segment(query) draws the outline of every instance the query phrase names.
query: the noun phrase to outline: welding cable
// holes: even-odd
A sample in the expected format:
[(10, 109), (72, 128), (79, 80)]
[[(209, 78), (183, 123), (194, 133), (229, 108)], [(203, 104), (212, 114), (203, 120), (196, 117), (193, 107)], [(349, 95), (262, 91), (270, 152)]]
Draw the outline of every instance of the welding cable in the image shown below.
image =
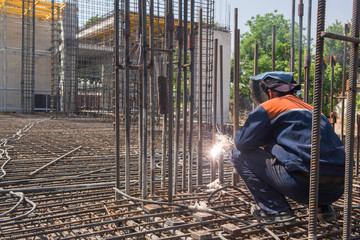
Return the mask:
[(34, 202), (30, 200), (25, 197), (24, 200), (24, 201), (28, 203), (32, 206), (30, 210), (23, 214), (12, 218), (6, 219), (0, 219), (0, 222), (5, 222), (14, 221), (19, 219), (24, 218), (26, 217), (34, 211), (35, 211), (35, 210), (37, 206)]
[(113, 189), (118, 193), (123, 196), (134, 201), (138, 201), (140, 202), (153, 204), (162, 205), (176, 206), (178, 207), (185, 208), (192, 211), (205, 212), (215, 215), (221, 216), (226, 218), (232, 220), (246, 224), (247, 226), (240, 228), (242, 229), (246, 229), (254, 227), (259, 227), (266, 231), (267, 232), (273, 237), (277, 240), (281, 240), (276, 236), (276, 234), (266, 227), (264, 226), (266, 225), (270, 225), (279, 223), (283, 223), (288, 221), (290, 220), (285, 220), (269, 222), (255, 223), (251, 223), (247, 221), (232, 216), (206, 207), (189, 206), (185, 205), (167, 202), (161, 202), (142, 199), (136, 198), (129, 195), (114, 187)]
[(217, 192), (222, 191), (225, 189), (226, 189), (230, 188), (235, 190), (239, 192), (245, 196), (251, 201), (253, 201), (253, 199), (247, 195), (244, 191), (237, 187), (229, 185), (222, 187), (218, 189), (217, 189), (211, 193), (207, 200), (209, 202), (211, 202), (211, 199)]
[(0, 169), (1, 169), (2, 175), (0, 176), (0, 180), (1, 179), (5, 177), (7, 173), (5, 169), (5, 166), (11, 161), (11, 157), (8, 154), (8, 150), (14, 148), (14, 146), (8, 144), (11, 139), (15, 139), (18, 140), (23, 137), (22, 133), (24, 133), (30, 130), (34, 125), (42, 122), (48, 119), (43, 119), (45, 120), (39, 120), (39, 121), (26, 124), (23, 128), (18, 130), (15, 134), (10, 137), (6, 139), (1, 139), (0, 145), (0, 149), (1, 147), (5, 148), (0, 150), (2, 151), (0, 155), (0, 159), (3, 159), (3, 154), (5, 154), (7, 160), (3, 163)]
[(18, 206), (23, 202), (24, 198), (24, 194), (22, 193), (18, 193), (11, 191), (10, 194), (11, 195), (14, 197), (18, 197), (19, 199), (19, 201), (9, 210), (5, 212), (0, 214), (0, 217), (2, 217), (15, 211)]

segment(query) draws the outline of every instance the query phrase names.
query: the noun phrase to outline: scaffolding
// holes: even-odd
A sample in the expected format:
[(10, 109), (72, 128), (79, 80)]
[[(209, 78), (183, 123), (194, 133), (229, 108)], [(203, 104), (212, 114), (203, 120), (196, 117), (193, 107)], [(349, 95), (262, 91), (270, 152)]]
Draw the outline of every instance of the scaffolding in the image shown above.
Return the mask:
[[(50, 61), (52, 54), (49, 49), (51, 44), (48, 32), (49, 24), (52, 20), (52, 6), (51, 2), (43, 1), (23, 0), (0, 0), (0, 18), (1, 24), (0, 29), (1, 33), (0, 38), (0, 51), (1, 55), (0, 70), (0, 81), (1, 85), (0, 90), (1, 95), (0, 104), (1, 111), (20, 111), (24, 112), (43, 111), (48, 111), (50, 108), (50, 95), (48, 71), (45, 69)], [(61, 10), (67, 5), (57, 3), (53, 5), (60, 13), (53, 17), (56, 21), (60, 20)]]

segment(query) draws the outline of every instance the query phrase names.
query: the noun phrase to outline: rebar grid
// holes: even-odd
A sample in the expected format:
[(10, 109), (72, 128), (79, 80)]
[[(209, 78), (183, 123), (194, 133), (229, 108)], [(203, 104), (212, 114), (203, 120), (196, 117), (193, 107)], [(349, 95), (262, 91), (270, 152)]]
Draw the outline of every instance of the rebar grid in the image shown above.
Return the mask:
[[(3, 115), (0, 122), (0, 127), (7, 130), (1, 132), (1, 138), (7, 138), (26, 124), (43, 120), (40, 124), (36, 124), (19, 139), (9, 142), (15, 147), (8, 151), (13, 160), (6, 166), (7, 175), (0, 184), (0, 213), (5, 212), (15, 205), (18, 199), (8, 195), (11, 190), (23, 192), (24, 196), (36, 204), (36, 209), (26, 217), (13, 221), (5, 221), (27, 212), (32, 207), (28, 204), (20, 205), (12, 214), (2, 217), (0, 239), (21, 239), (35, 237), (70, 239), (134, 239), (138, 238), (155, 239), (180, 239), (186, 237), (193, 239), (206, 234), (220, 240), (220, 236), (241, 239), (250, 238), (273, 239), (275, 235), (279, 238), (304, 239), (307, 234), (307, 207), (291, 201), (292, 207), (297, 217), (296, 221), (288, 225), (275, 224), (266, 226), (259, 225), (249, 212), (252, 201), (248, 199), (250, 195), (242, 182), (239, 187), (244, 194), (227, 188), (208, 199), (210, 195), (207, 185), (195, 186), (192, 194), (182, 190), (179, 182), (178, 193), (173, 196), (173, 203), (192, 207), (203, 201), (210, 209), (232, 216), (232, 220), (223, 216), (204, 214), (186, 209), (162, 205), (145, 204), (129, 199), (114, 200), (114, 145), (113, 126), (111, 122), (86, 119), (70, 120), (50, 120), (39, 117), (22, 117)], [(320, 223), (317, 230), (319, 239), (341, 238), (343, 217), (342, 212), (343, 198), (334, 204), (338, 215), (337, 223)], [(148, 197), (148, 200), (167, 202), (167, 186), (161, 187), (161, 178), (155, 178), (155, 187), (154, 196)], [(82, 148), (32, 177), (28, 177), (29, 173), (78, 146), (83, 146)], [(360, 208), (354, 207), (351, 218), (351, 237), (359, 236), (359, 222)], [(137, 148), (132, 148), (130, 169), (131, 179), (137, 179)], [(225, 184), (230, 184), (232, 170), (228, 156), (225, 156)], [(157, 144), (155, 151), (155, 165), (156, 177), (160, 172), (161, 151)], [(204, 184), (210, 183), (210, 156), (204, 163)], [(139, 198), (143, 193), (134, 186), (138, 184), (137, 180), (131, 180), (131, 196)], [(242, 231), (234, 231), (234, 235), (223, 231), (230, 222)], [(354, 193), (360, 191), (360, 182), (358, 178), (354, 182)], [(360, 198), (354, 194), (354, 206), (360, 203)], [(120, 182), (123, 187), (125, 182), (123, 177)], [(124, 176), (124, 171), (122, 167), (120, 176)], [(120, 158), (122, 166), (125, 158)], [(204, 148), (204, 153), (208, 153), (208, 149)], [(119, 150), (124, 153), (124, 146)], [(131, 141), (137, 141), (135, 136)]]

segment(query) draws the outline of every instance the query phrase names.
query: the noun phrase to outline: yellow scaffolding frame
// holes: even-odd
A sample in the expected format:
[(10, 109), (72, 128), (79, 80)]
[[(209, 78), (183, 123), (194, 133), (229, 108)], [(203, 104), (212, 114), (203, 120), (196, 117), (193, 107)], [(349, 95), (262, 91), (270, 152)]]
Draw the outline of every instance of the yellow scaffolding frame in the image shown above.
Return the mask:
[[(39, 20), (46, 21), (51, 21), (52, 17), (52, 3), (48, 1), (36, 0), (35, 3), (35, 18)], [(22, 0), (0, 0), (0, 13), (4, 13), (6, 8), (6, 13), (13, 14), (17, 15), (21, 17), (22, 15)], [(58, 18), (58, 14), (61, 17), (62, 10), (66, 7), (66, 3), (61, 4), (55, 3), (54, 6), (54, 20), (61, 20), (59, 19)], [(27, 10), (27, 11), (31, 10), (32, 6), (30, 6)]]

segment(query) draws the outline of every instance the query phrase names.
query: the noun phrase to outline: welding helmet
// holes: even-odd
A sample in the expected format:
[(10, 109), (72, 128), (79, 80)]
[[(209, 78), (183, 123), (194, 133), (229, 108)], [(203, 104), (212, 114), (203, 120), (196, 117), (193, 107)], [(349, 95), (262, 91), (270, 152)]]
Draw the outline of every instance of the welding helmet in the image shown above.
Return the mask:
[[(254, 102), (254, 103), (258, 105), (270, 99), (267, 93), (268, 89), (279, 92), (284, 93), (292, 93), (301, 89), (301, 86), (296, 83), (293, 78), (294, 72), (272, 71), (274, 72), (267, 72), (259, 74), (255, 76), (250, 76), (250, 88), (251, 92), (250, 97)], [(297, 94), (301, 94), (298, 91)]]

